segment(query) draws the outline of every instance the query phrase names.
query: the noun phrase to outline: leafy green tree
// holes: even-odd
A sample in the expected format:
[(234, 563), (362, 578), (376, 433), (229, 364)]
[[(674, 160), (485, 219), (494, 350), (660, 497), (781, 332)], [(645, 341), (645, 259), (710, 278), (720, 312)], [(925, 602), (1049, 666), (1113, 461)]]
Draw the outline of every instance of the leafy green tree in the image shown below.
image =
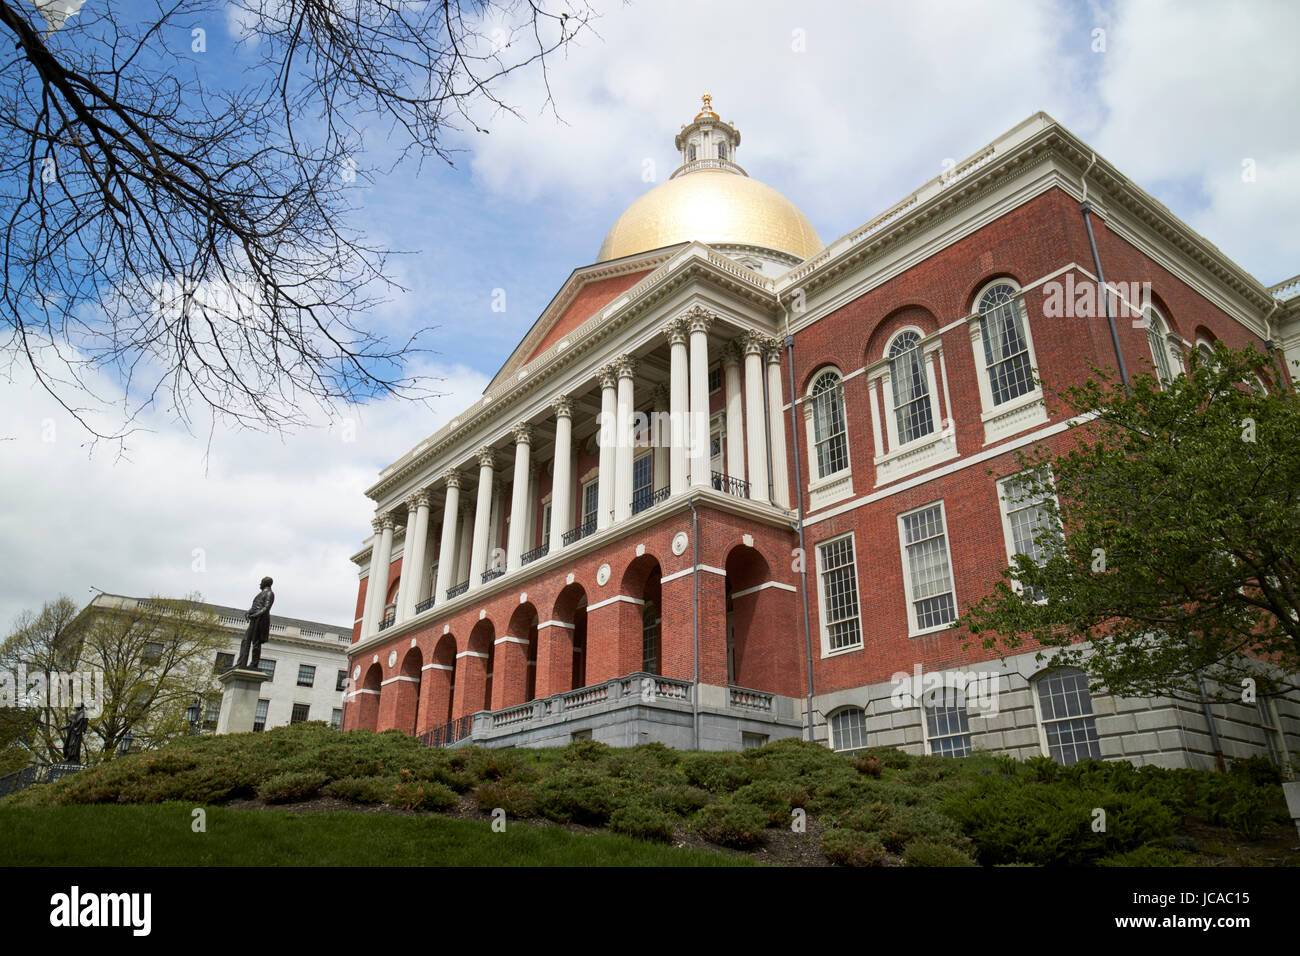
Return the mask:
[(213, 664), (217, 651), (225, 649), (228, 639), (214, 613), (202, 606), (196, 595), (184, 600), (153, 598), (127, 606), (131, 602), (107, 596), (80, 611), (66, 595), (45, 604), (39, 613), (24, 612), (0, 647), (0, 665), (12, 685), (17, 674), (26, 674), (26, 686), (18, 688), (14, 739), (36, 763), (61, 761), (65, 727), (77, 704), (70, 694), (54, 692), (73, 673), (90, 677), (82, 683), (89, 719), (82, 750), (82, 763), (91, 764), (113, 759), (129, 732), (134, 749), (151, 749), (189, 731), (186, 707), (212, 693)]
[(1099, 368), (1088, 382), (1065, 389), (1060, 396), (1074, 420), (1071, 449), (1058, 455), (1041, 446), (1018, 455), (1023, 472), (1019, 494), (1042, 501), (1037, 555), (1018, 554), (990, 595), (966, 608), (961, 622), (990, 649), (1021, 651), (1031, 642), (1056, 651), (1054, 663), (1085, 668), (1095, 685), (1122, 695), (1166, 695), (1182, 699), (1243, 700), (1244, 681), (1253, 680), (1257, 694), (1285, 692), (1300, 664), (1300, 402), (1255, 349), (1229, 350), (1220, 345), (1210, 355), (1193, 350), (1187, 372), (1163, 384), (1152, 375), (1139, 376), (1126, 390)]

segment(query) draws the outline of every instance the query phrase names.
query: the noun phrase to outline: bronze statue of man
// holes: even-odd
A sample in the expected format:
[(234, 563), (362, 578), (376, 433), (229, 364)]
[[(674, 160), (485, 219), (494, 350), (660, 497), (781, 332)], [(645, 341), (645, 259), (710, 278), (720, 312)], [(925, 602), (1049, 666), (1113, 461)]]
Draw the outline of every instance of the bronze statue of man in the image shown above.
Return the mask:
[(85, 732), (88, 726), (88, 717), (83, 703), (77, 709), (71, 717), (65, 727), (65, 739), (62, 753), (64, 762), (70, 764), (81, 764), (81, 752)]
[(274, 602), (275, 597), (271, 588), (273, 581), (269, 575), (261, 580), (259, 593), (255, 597), (249, 610), (246, 614), (249, 624), (245, 635), (241, 643), (239, 658), (235, 665), (236, 668), (257, 668), (260, 662), (261, 645), (268, 640), (270, 631), (270, 610)]

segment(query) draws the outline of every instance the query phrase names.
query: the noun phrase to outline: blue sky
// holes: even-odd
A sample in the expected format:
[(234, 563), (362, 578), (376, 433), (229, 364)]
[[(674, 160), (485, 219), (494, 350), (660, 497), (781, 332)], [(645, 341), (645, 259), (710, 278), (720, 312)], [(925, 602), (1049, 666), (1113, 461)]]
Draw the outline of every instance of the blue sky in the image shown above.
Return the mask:
[[(501, 92), (523, 117), (476, 115), (489, 134), (452, 133), (457, 165), (409, 163), (357, 189), (357, 222), (373, 239), (412, 254), (393, 258), (395, 278), (410, 289), (371, 316), (375, 328), (396, 338), (422, 324), (439, 327), (417, 369), (440, 378), (443, 396), (424, 408), (387, 401), (338, 410), (335, 420), (286, 438), (223, 430), (191, 436), (159, 409), (122, 460), (95, 452), (18, 369), (0, 391), (0, 490), (10, 506), (0, 518), (0, 556), (10, 571), (0, 589), (0, 620), (63, 592), (85, 601), (91, 586), (128, 594), (199, 592), (220, 604), (246, 603), (263, 572), (277, 576), (278, 612), (348, 625), (355, 600), (356, 570), (348, 559), (366, 537), (372, 506), (362, 493), (380, 469), (471, 402), (573, 269), (592, 261), (607, 228), (629, 203), (652, 185), (641, 178), (648, 159), (661, 182), (677, 164), (671, 138), (708, 89), (719, 112), (741, 130), (740, 165), (796, 202), (826, 242), (859, 225), (1037, 110), (1049, 112), (1267, 285), (1300, 271), (1300, 128), (1292, 121), (1300, 89), (1300, 5), (1282, 2), (1207, 3), (1148, 0), (1132, 3), (872, 3), (682, 2), (602, 3), (598, 30), (553, 63), (551, 81), (558, 118), (542, 108), (537, 74), (512, 76)], [(213, 23), (203, 68), (217, 77), (240, 67), (231, 24)], [(367, 131), (368, 161), (387, 166), (387, 130)], [(490, 309), (494, 289), (506, 290), (506, 312)]]

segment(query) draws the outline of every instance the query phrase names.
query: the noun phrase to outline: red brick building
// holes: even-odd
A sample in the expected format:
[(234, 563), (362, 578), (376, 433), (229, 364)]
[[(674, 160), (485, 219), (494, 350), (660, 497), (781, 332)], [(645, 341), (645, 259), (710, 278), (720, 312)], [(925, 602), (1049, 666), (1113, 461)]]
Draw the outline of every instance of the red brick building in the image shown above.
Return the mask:
[[(1281, 760), (1300, 745), (1300, 705), (1290, 700), (1203, 710), (1170, 700), (1130, 700), (1088, 692), (1085, 674), (1043, 668), (1030, 653), (1004, 663), (963, 647), (959, 608), (989, 591), (1014, 552), (1034, 548), (1037, 510), (1011, 486), (1017, 448), (1065, 441), (1066, 422), (1048, 410), (1038, 378), (1058, 386), (1116, 361), (1106, 316), (1095, 296), (1098, 266), (1118, 293), (1117, 337), (1129, 371), (1177, 375), (1188, 350), (1215, 341), (1276, 345), (1278, 364), (1300, 356), (1300, 282), (1266, 289), (1047, 115), (1037, 114), (863, 226), (825, 246), (792, 203), (735, 164), (740, 134), (706, 105), (676, 138), (682, 166), (618, 218), (593, 264), (575, 270), (476, 404), (388, 466), (367, 493), (377, 504), (373, 538), (354, 558), (361, 570), (345, 725), (425, 734), (430, 743), (561, 744), (582, 735), (621, 745), (657, 739), (678, 747), (739, 748), (782, 736), (811, 736), (841, 750), (883, 743), (931, 753), (964, 753), (975, 747), (1025, 755), (1124, 757), (1176, 766), (1205, 764), (1216, 748), (1231, 757), (1263, 752)], [(968, 674), (966, 692), (930, 703), (898, 694), (898, 674)]]

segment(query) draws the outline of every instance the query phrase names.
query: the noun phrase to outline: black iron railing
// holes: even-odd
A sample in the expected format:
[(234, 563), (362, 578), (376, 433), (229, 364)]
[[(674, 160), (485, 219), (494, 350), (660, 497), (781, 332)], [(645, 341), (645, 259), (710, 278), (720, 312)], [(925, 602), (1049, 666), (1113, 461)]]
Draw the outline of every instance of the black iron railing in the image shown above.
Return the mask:
[(506, 568), (493, 568), (483, 572), (482, 577), (482, 582), (486, 583), (502, 576), (506, 573)]
[(541, 546), (526, 553), (521, 556), (521, 565), (525, 565), (546, 555), (549, 553), (549, 541)]
[(749, 498), (749, 482), (729, 477), (723, 473), (714, 471), (712, 475), (713, 488), (731, 495), (744, 498)]
[(416, 614), (421, 613), (433, 607), (435, 603), (435, 598), (431, 596), (427, 599), (417, 604), (415, 610)]
[(382, 621), (381, 621), (378, 627), (378, 631), (382, 631), (392, 626), (395, 622), (395, 618), (388, 618)]
[(55, 782), (82, 769), (80, 764), (59, 763), (46, 766), (30, 765), (0, 778), (0, 797), (23, 790), (36, 783)]
[(565, 533), (562, 538), (563, 545), (567, 546), (581, 539), (594, 533), (597, 526), (596, 520), (592, 519)]
[(447, 589), (447, 598), (449, 600), (467, 592), (470, 581), (466, 580)]
[(648, 509), (666, 500), (670, 494), (670, 489), (666, 487), (653, 491), (645, 489), (634, 494), (632, 501), (632, 513), (636, 514)]
[(421, 745), (426, 747), (441, 746), (457, 742), (469, 736), (472, 730), (472, 716), (465, 716), (448, 722), (441, 726), (433, 728), (416, 736)]

